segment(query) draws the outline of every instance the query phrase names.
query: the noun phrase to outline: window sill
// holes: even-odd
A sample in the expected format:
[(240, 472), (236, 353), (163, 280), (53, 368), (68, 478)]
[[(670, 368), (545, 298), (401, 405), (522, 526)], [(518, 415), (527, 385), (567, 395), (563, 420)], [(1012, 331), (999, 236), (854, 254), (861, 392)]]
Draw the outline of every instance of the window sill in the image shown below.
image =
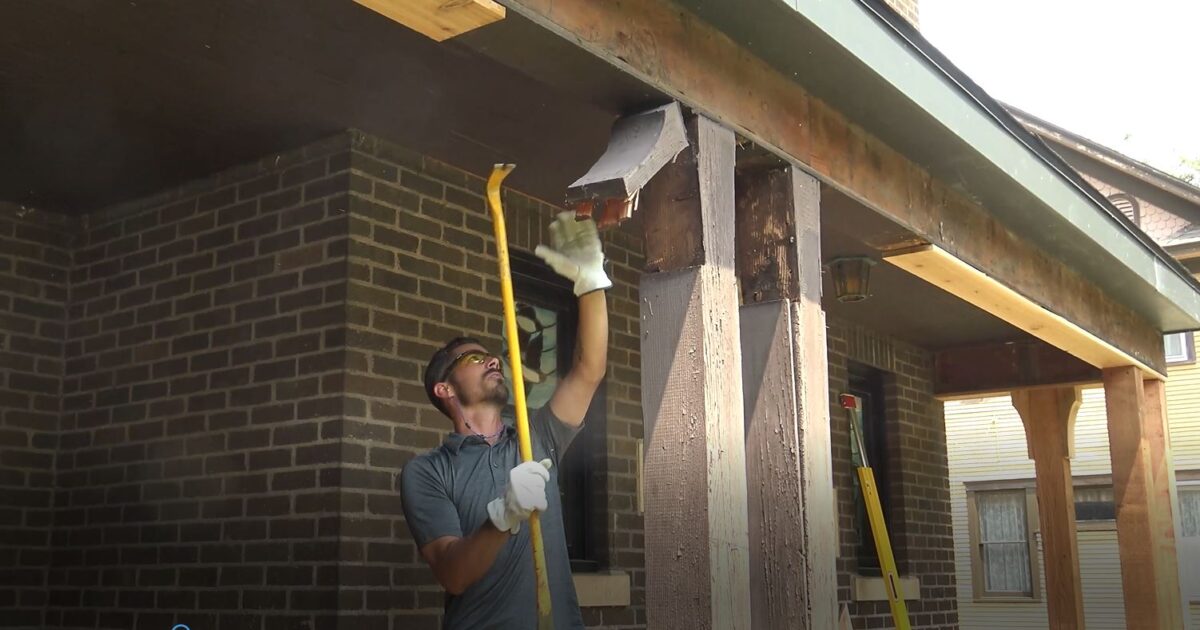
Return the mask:
[[(854, 575), (852, 579), (852, 601), (888, 601), (887, 591), (882, 577)], [(917, 577), (900, 577), (900, 589), (903, 593), (906, 601), (913, 601), (920, 600), (920, 582)]]
[(1006, 604), (1042, 604), (1041, 598), (1014, 596), (977, 596), (973, 598), (973, 602), (981, 604), (989, 603)]
[(592, 573), (573, 573), (573, 579), (580, 607), (622, 607), (630, 605), (630, 577), (628, 573), (616, 571)]

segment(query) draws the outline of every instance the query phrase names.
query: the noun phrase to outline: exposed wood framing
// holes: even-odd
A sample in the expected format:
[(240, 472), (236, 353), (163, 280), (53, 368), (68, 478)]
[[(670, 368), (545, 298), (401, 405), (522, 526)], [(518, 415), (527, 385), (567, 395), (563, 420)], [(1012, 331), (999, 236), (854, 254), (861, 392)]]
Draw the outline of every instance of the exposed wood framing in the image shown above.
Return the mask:
[(493, 0), (356, 0), (354, 1), (436, 41), (442, 41), (505, 18), (505, 8)]
[(1078, 387), (1020, 391), (1012, 393), (1012, 402), (1024, 424), (1029, 453), (1035, 464), (1039, 520), (1043, 548), (1048, 625), (1051, 630), (1083, 630), (1084, 620), (1071, 466), (1074, 436), (1074, 425), (1081, 398)]
[(1151, 384), (1148, 392), (1141, 373), (1134, 367), (1104, 369), (1105, 395), (1126, 621), (1129, 627), (1175, 630), (1183, 627), (1172, 509), (1168, 453), (1160, 383)]
[[(988, 270), (997, 281), (1161, 372), (1166, 368), (1158, 330), (1063, 263), (1008, 230), (987, 211), (847, 119), (723, 33), (668, 0), (646, 0), (639, 2), (595, 2), (591, 0), (503, 0), (504, 4), (626, 72), (810, 169), (815, 175), (898, 223), (922, 240), (937, 245), (975, 267)], [(891, 248), (893, 243), (871, 243), (879, 248)]]
[[(1098, 368), (1106, 368), (1133, 365), (1144, 371), (1146, 377), (1160, 377), (1164, 374), (1058, 314), (1043, 307), (998, 281), (991, 275), (973, 267), (939, 247), (925, 244), (919, 247), (896, 251), (885, 256), (884, 260), (909, 272), (995, 316)], [(1155, 334), (1156, 343), (1162, 347), (1161, 336)], [(1064, 296), (1063, 301), (1069, 301), (1069, 296)]]
[(793, 167), (739, 173), (737, 181), (737, 257), (743, 300), (741, 328), (745, 398), (747, 479), (751, 554), (752, 616), (754, 627), (810, 629), (834, 627), (837, 614), (836, 577), (836, 505), (833, 489), (829, 417), (825, 322), (820, 300), (819, 182)]
[(1041, 340), (1023, 341), (953, 348), (940, 351), (935, 355), (935, 395), (944, 400), (1001, 394), (1033, 388), (1101, 384), (1101, 370)]
[[(683, 257), (659, 254), (659, 272), (643, 274), (641, 284), (643, 406), (645, 415), (645, 508), (647, 621), (650, 627), (669, 629), (718, 628), (746, 629), (750, 628), (749, 553), (747, 533), (746, 476), (738, 300), (733, 264), (735, 143), (733, 133), (704, 118), (689, 120), (691, 147), (659, 175), (673, 185), (648, 187), (644, 219), (648, 252), (672, 251), (671, 240), (699, 244), (703, 264), (688, 266), (696, 250)], [(692, 229), (691, 235), (673, 230)], [(676, 227), (663, 230), (663, 222)]]

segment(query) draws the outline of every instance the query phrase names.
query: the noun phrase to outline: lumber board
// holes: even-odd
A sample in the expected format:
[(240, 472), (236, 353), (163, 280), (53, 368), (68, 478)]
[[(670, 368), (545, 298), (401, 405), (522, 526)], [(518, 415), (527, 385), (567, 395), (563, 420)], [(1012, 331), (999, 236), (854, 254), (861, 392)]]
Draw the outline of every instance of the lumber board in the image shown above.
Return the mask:
[[(1145, 379), (1143, 383), (1145, 406), (1148, 421), (1146, 435), (1149, 452), (1153, 495), (1156, 507), (1152, 512), (1156, 560), (1164, 574), (1179, 576), (1175, 516), (1178, 512), (1178, 498), (1166, 411), (1165, 382), (1155, 379)], [(1182, 593), (1173, 598), (1169, 591), (1159, 592), (1160, 606), (1178, 606), (1181, 601)]]
[(1151, 366), (1058, 314), (1045, 308), (997, 280), (991, 275), (975, 268), (942, 249), (931, 244), (903, 250), (885, 255), (884, 260), (913, 274), (965, 301), (1098, 368), (1109, 368), (1130, 365), (1138, 367), (1147, 377), (1162, 378), (1163, 373)]
[(1169, 479), (1166, 473), (1155, 469), (1167, 464), (1164, 441), (1153, 436), (1164, 429), (1151, 426), (1166, 423), (1160, 409), (1151, 414), (1153, 406), (1148, 404), (1142, 373), (1134, 366), (1107, 369), (1103, 372), (1118, 538), (1126, 621), (1130, 627), (1175, 630), (1183, 627), (1180, 592), (1174, 542), (1174, 528), (1170, 512), (1169, 491), (1158, 486), (1156, 480)]
[(741, 331), (746, 414), (746, 447), (753, 593), (752, 616), (755, 627), (785, 628), (829, 628), (836, 622), (836, 505), (833, 488), (828, 408), (828, 374), (824, 315), (820, 303), (819, 182), (793, 166), (745, 169), (737, 174), (736, 254), (743, 305)]
[(1049, 630), (1076, 630), (1084, 627), (1084, 616), (1071, 466), (1074, 437), (1074, 424), (1081, 400), (1079, 389), (1074, 387), (1055, 388), (1013, 392), (1012, 401), (1024, 424), (1029, 453), (1035, 464), (1038, 511), (1043, 550), (1048, 626)]
[(503, 19), (506, 14), (505, 7), (492, 0), (356, 0), (354, 1), (432, 39), (439, 42)]
[(1100, 369), (1040, 340), (1029, 340), (949, 348), (935, 353), (935, 372), (934, 393), (940, 400), (947, 400), (1006, 394), (1013, 391), (1048, 387), (1097, 385), (1102, 382)]
[[(596, 2), (589, 0), (502, 0), (505, 5), (614, 66), (809, 170), (814, 175), (912, 232), (919, 239), (938, 246), (976, 268), (988, 270), (998, 282), (1163, 373), (1165, 368), (1160, 330), (1062, 262), (1009, 230), (985, 209), (816, 98), (797, 83), (706, 22), (668, 0), (646, 0), (639, 2)], [(896, 243), (870, 243), (879, 249), (891, 249)]]
[[(652, 197), (672, 210), (647, 212), (643, 226), (649, 242), (667, 247), (669, 237), (699, 245), (701, 263), (643, 274), (640, 287), (642, 330), (642, 396), (645, 419), (644, 461), (647, 620), (650, 627), (670, 629), (748, 629), (750, 625), (749, 555), (742, 375), (737, 280), (733, 267), (734, 207), (733, 184), (735, 149), (733, 133), (700, 116), (687, 121), (693, 136), (691, 159), (680, 159), (663, 170), (673, 183), (687, 179), (684, 169), (691, 168), (695, 186), (691, 197)], [(687, 216), (688, 234), (670, 232), (666, 225), (678, 227), (676, 211)]]

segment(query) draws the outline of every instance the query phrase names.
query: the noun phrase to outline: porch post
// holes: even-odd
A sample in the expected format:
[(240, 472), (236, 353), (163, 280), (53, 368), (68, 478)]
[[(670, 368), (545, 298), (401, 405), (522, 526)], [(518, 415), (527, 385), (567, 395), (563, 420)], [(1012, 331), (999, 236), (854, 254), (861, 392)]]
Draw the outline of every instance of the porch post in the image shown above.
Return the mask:
[(1173, 479), (1167, 442), (1161, 380), (1143, 383), (1143, 372), (1135, 367), (1105, 368), (1103, 375), (1106, 399), (1108, 427), (1126, 619), (1128, 627), (1175, 630), (1183, 627), (1171, 499)]
[(1080, 404), (1080, 392), (1075, 386), (1012, 392), (1012, 403), (1024, 422), (1029, 454), (1035, 463), (1039, 520), (1043, 544), (1049, 629), (1054, 630), (1081, 630), (1085, 627), (1080, 576), (1073, 494), (1073, 483), (1070, 460), (1072, 456), (1075, 418)]
[(745, 396), (746, 471), (748, 487), (752, 620), (755, 628), (823, 629), (836, 627), (836, 530), (830, 443), (825, 319), (821, 304), (821, 286), (819, 182), (791, 165), (740, 171), (737, 178), (737, 268), (742, 297), (741, 326)]
[(734, 261), (734, 133), (697, 115), (687, 122), (690, 146), (656, 176), (642, 198), (647, 268), (640, 285), (642, 328), (642, 386), (646, 436), (644, 476), (647, 626), (665, 629), (715, 628), (745, 630), (750, 627), (749, 565), (738, 300)]

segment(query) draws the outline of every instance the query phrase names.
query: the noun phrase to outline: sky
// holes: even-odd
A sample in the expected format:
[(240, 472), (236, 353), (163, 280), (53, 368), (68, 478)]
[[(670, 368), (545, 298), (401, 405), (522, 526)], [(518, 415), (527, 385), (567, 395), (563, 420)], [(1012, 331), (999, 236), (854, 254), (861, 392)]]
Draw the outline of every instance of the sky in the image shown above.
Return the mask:
[(993, 97), (1174, 175), (1190, 172), (1180, 164), (1181, 158), (1200, 159), (1200, 20), (1200, 0), (919, 0), (920, 27), (924, 36)]

